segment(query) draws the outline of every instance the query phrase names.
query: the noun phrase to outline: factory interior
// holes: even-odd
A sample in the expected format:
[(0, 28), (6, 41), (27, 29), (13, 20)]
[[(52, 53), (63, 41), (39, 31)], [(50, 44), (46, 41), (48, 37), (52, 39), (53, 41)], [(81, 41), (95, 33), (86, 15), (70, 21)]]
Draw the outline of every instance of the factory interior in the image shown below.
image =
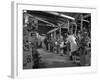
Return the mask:
[(49, 11), (43, 11), (27, 10), (23, 10), (23, 69), (30, 69), (49, 68), (72, 67), (91, 66), (91, 14), (89, 13), (83, 13), (67, 12)]

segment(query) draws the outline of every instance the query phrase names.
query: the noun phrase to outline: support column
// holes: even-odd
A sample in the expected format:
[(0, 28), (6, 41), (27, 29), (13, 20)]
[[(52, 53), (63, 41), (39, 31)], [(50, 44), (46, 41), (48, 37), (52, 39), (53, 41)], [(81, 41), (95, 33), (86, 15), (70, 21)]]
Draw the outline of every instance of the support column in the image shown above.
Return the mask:
[(69, 19), (68, 21), (68, 33), (69, 31)]
[(83, 15), (81, 15), (81, 31), (83, 31)]
[(73, 26), (72, 24), (71, 30), (71, 34), (73, 34)]
[(37, 31), (38, 29), (38, 19), (36, 18), (34, 18), (34, 25), (36, 29)]
[(58, 24), (59, 30), (59, 39), (57, 49), (57, 50), (58, 55), (61, 51), (60, 52), (60, 47), (61, 35), (61, 24)]
[(61, 24), (58, 24), (59, 30), (59, 37), (61, 37)]
[(76, 37), (77, 29), (77, 24), (75, 22), (75, 35)]

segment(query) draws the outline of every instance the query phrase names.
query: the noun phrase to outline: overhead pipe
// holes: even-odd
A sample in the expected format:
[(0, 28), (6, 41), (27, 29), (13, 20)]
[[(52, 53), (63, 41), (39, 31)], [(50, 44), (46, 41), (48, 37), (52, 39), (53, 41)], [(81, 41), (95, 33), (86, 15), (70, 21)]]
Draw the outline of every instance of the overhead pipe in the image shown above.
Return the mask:
[(53, 12), (45, 12), (48, 13), (59, 16), (69, 19), (74, 20), (76, 19), (70, 16), (65, 15), (61, 13)]

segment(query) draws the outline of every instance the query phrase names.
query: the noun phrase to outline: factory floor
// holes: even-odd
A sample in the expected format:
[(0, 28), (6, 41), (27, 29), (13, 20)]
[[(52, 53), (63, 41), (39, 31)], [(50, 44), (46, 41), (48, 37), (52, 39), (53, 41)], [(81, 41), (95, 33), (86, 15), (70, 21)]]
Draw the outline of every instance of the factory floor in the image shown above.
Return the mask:
[[(64, 67), (72, 67), (79, 66), (79, 65), (74, 63), (74, 62), (70, 60), (68, 56), (66, 55), (60, 56), (62, 55), (51, 52), (48, 52), (48, 51), (41, 48), (42, 49), (37, 49), (37, 50), (39, 53), (41, 58), (39, 68), (51, 68)], [(24, 66), (24, 69), (32, 69), (32, 64), (33, 66), (32, 60), (29, 64), (28, 62), (26, 66)]]

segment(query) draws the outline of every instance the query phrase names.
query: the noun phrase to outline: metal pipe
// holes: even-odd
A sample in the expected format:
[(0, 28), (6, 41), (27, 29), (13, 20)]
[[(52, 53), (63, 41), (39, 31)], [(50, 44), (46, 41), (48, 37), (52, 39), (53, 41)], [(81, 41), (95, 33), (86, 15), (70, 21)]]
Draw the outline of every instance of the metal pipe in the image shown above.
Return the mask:
[(61, 13), (53, 12), (45, 12), (48, 13), (59, 16), (69, 19), (74, 20), (76, 19), (70, 16), (66, 15), (65, 15)]

